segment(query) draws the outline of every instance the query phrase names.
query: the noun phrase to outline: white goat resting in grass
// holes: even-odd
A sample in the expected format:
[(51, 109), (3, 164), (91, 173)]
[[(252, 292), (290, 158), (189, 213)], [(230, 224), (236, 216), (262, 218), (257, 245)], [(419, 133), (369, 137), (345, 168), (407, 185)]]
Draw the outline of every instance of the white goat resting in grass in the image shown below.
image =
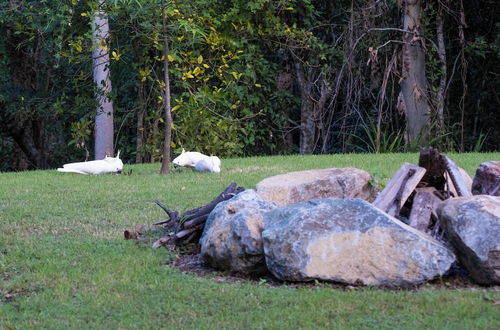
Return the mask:
[(85, 162), (81, 162), (64, 164), (62, 168), (58, 168), (57, 171), (62, 172), (74, 173), (83, 174), (95, 174), (116, 173), (120, 173), (123, 169), (123, 163), (119, 156), (120, 152), (119, 151), (116, 157), (110, 157), (106, 156), (104, 160), (97, 160)]
[(215, 173), (219, 173), (221, 163), (220, 159), (216, 156), (208, 156), (203, 154), (199, 152), (187, 152), (183, 149), (182, 153), (172, 161), (175, 166), (190, 167), (194, 168), (198, 171), (207, 171)]

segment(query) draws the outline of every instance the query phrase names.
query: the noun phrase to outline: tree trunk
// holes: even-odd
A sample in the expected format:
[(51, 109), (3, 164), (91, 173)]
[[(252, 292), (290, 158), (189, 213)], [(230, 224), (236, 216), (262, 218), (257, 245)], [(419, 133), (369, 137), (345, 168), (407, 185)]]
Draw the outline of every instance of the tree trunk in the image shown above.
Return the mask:
[(47, 169), (48, 167), (45, 146), (45, 139), (42, 125), (33, 121), (27, 120), (22, 124), (15, 128), (11, 129), (10, 134), (14, 140), (26, 156), (30, 164), (29, 168), (42, 169)]
[(145, 96), (144, 87), (142, 83), (139, 83), (138, 90), (138, 95), (139, 105), (137, 113), (136, 130), (136, 163), (140, 164), (145, 162), (145, 154), (144, 150), (145, 136), (145, 114), (147, 110), (147, 102)]
[(445, 49), (443, 26), (444, 26), (443, 17), (443, 8), (440, 3), (436, 19), (436, 27), (438, 54), (441, 63), (440, 67), (441, 73), (440, 81), (437, 94), (437, 121), (439, 125), (439, 129), (444, 130), (444, 111), (446, 95), (447, 71), (446, 48)]
[(110, 77), (108, 40), (109, 36), (108, 16), (102, 8), (105, 2), (100, 0), (98, 9), (94, 12), (92, 20), (93, 52), (92, 50), (93, 66), (93, 78), (97, 88), (97, 95), (98, 107), (96, 112), (95, 125), (95, 159), (103, 159), (106, 155), (110, 156), (114, 156), (113, 135), (114, 131), (113, 126), (113, 105), (110, 96), (112, 89)]
[(143, 152), (144, 136), (144, 110), (140, 108), (137, 114), (136, 133), (136, 163), (139, 164), (144, 162)]
[(294, 63), (297, 82), (300, 90), (301, 100), (301, 109), (300, 132), (300, 139), (299, 150), (300, 154), (311, 154), (314, 152), (316, 127), (315, 120), (316, 115), (311, 93), (312, 93), (312, 84), (308, 79), (308, 75), (305, 74), (304, 66), (299, 61)]
[(404, 29), (410, 32), (403, 34), (403, 51), (402, 58), (403, 62), (400, 101), (402, 101), (401, 105), (406, 113), (407, 123), (407, 136), (409, 142), (420, 142), (420, 144), (425, 144), (428, 138), (428, 128), (430, 108), (428, 100), (427, 83), (425, 72), (425, 55), (422, 47), (423, 43), (421, 21), (421, 0), (405, 0), (403, 9), (404, 11)]
[[(171, 103), (170, 87), (169, 74), (169, 59), (168, 61), (169, 49), (168, 40), (166, 31), (164, 31), (164, 62), (163, 60), (164, 68), (164, 84), (165, 82), (164, 91), (163, 101), (165, 116), (165, 131), (163, 147), (162, 158), (162, 164), (160, 174), (168, 174), (170, 171), (169, 166), (170, 162), (171, 144), (172, 126)], [(165, 7), (163, 7), (163, 26), (166, 30), (166, 19), (164, 11)]]

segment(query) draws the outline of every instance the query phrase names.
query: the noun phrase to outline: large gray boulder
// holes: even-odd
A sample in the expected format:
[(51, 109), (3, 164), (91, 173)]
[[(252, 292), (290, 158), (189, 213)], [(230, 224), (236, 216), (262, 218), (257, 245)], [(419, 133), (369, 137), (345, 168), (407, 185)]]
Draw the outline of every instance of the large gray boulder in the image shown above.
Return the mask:
[(245, 190), (231, 199), (218, 204), (210, 214), (205, 225), (204, 231), (200, 239), (201, 255), (205, 263), (215, 268), (236, 271), (248, 274), (258, 274), (266, 271), (261, 238), (261, 234), (264, 224), (263, 214), (277, 207), (274, 203), (263, 201), (254, 190)]
[(279, 208), (265, 214), (266, 226), (262, 234), (266, 261), (269, 270), (279, 279), (289, 281), (305, 281), (317, 279), (354, 284), (393, 286), (402, 286), (420, 283), (445, 273), (456, 258), (453, 253), (431, 237), (408, 226), (376, 208), (364, 200), (350, 198), (346, 199), (328, 198), (301, 203)]
[(368, 172), (354, 168), (331, 168), (329, 169), (320, 169), (286, 173), (267, 178), (259, 182), (256, 186), (256, 191), (264, 200), (271, 201), (281, 206), (289, 205), (300, 202), (329, 197), (346, 198), (348, 197), (359, 198), (371, 201), (376, 197), (377, 189), (372, 184), (373, 178)]
[(476, 282), (487, 285), (500, 283), (500, 197), (489, 196), (485, 195), (478, 195), (470, 197), (464, 197), (449, 199), (443, 202), (437, 210), (440, 219), (444, 230), (448, 239), (453, 246), (460, 262), (469, 272), (471, 276)]

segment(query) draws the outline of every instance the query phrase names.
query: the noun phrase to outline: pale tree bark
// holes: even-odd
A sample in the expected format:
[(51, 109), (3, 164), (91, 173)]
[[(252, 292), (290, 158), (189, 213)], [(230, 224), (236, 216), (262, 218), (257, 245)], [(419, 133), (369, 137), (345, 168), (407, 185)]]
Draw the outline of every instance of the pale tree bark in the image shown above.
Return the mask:
[(403, 62), (400, 100), (399, 106), (403, 108), (407, 119), (407, 134), (408, 142), (412, 143), (419, 140), (420, 144), (425, 144), (428, 139), (428, 129), (430, 109), (425, 71), (425, 55), (423, 47), (423, 42), (421, 21), (421, 0), (403, 0), (404, 20), (404, 30), (409, 31), (403, 35), (403, 51), (402, 58)]
[(99, 1), (98, 7), (93, 14), (92, 21), (93, 51), (92, 50), (93, 68), (93, 79), (97, 89), (97, 94), (96, 96), (98, 103), (95, 120), (95, 159), (103, 159), (106, 155), (110, 156), (114, 156), (113, 137), (114, 133), (113, 124), (113, 104), (110, 95), (112, 91), (112, 87), (110, 78), (108, 38), (109, 38), (109, 31), (108, 18), (106, 13), (103, 9), (104, 1)]
[[(165, 119), (165, 131), (163, 147), (162, 158), (162, 164), (160, 174), (167, 174), (170, 172), (169, 163), (170, 165), (171, 144), (172, 126), (171, 103), (170, 85), (169, 74), (169, 62), (168, 58), (169, 52), (169, 46), (168, 41), (167, 34), (165, 30), (164, 33), (164, 55), (163, 53), (164, 61), (163, 60), (164, 68), (164, 84), (165, 82), (163, 100)], [(163, 5), (163, 24), (164, 30), (166, 29), (166, 21), (165, 8)]]

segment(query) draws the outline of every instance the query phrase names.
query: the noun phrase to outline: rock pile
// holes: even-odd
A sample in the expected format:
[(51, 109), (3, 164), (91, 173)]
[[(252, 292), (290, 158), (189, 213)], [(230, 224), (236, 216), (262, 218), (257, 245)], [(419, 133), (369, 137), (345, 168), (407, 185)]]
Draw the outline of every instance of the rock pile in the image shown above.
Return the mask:
[[(279, 279), (289, 281), (327, 280), (355, 285), (404, 286), (419, 284), (446, 273), (457, 257), (460, 264), (468, 270), (476, 282), (487, 285), (500, 283), (500, 197), (488, 196), (472, 196), (469, 184), (464, 182), (453, 162), (446, 158), (456, 193), (469, 197), (451, 198), (441, 202), (443, 193), (434, 187), (449, 187), (449, 178), (429, 175), (408, 165), (399, 175), (400, 186), (382, 193), (386, 209), (366, 201), (374, 198), (370, 175), (358, 169), (336, 169), (296, 172), (267, 179), (258, 184), (256, 190), (247, 190), (230, 200), (217, 205), (210, 215), (200, 241), (202, 257), (209, 266), (256, 275), (268, 270)], [(428, 211), (417, 211), (429, 219), (412, 227), (400, 221), (407, 200), (420, 207), (428, 205)], [(415, 188), (423, 176), (429, 182), (439, 182), (432, 188)], [(436, 241), (432, 236), (431, 225), (442, 232)], [(420, 192), (424, 197), (439, 196), (426, 202), (425, 197), (417, 203), (415, 199)], [(409, 178), (416, 181), (410, 190), (405, 191)], [(483, 188), (491, 192), (491, 188)]]

